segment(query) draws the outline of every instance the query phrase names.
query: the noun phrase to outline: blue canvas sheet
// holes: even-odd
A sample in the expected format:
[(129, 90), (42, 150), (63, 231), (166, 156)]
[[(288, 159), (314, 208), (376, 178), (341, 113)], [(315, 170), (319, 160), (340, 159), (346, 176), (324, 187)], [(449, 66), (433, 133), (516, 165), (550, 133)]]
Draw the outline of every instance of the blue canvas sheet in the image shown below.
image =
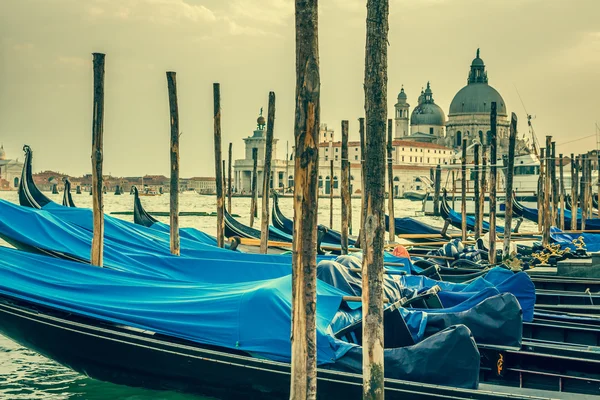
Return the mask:
[[(193, 228), (186, 227), (179, 229), (180, 237), (183, 238), (197, 241), (201, 243), (213, 246), (217, 246), (217, 241), (215, 237), (205, 233), (197, 229)], [(164, 233), (169, 234), (170, 232), (170, 226), (166, 224), (159, 221), (150, 226), (149, 228), (157, 230)]]
[(600, 234), (586, 233), (563, 233), (560, 229), (555, 227), (551, 227), (550, 235), (553, 242), (560, 244), (562, 249), (569, 248), (574, 251), (576, 247), (572, 242), (582, 236), (584, 241), (586, 251), (591, 252), (596, 252), (600, 251)]
[[(443, 291), (452, 292), (474, 293), (480, 292), (486, 288), (495, 288), (501, 293), (512, 293), (518, 300), (523, 312), (523, 320), (529, 322), (533, 320), (534, 307), (536, 298), (535, 291), (535, 287), (529, 276), (524, 272), (515, 273), (500, 267), (492, 268), (486, 275), (475, 279), (471, 282), (467, 284), (463, 284), (446, 282), (440, 282), (426, 277), (418, 276), (401, 276), (398, 278), (402, 281), (409, 287), (425, 290), (437, 285), (441, 287)], [(445, 301), (450, 302), (449, 298)]]
[[(286, 362), (290, 362), (291, 296), (291, 275), (259, 282), (229, 284), (201, 283), (184, 283), (171, 280), (106, 269), (0, 247), (0, 292), (18, 298), (59, 309), (112, 322), (149, 330), (201, 343), (245, 351), (255, 356)], [(317, 282), (317, 355), (319, 364), (333, 363), (354, 345), (335, 339), (331, 334), (330, 324), (341, 303), (343, 293), (323, 282)]]
[[(105, 223), (104, 258), (105, 266), (115, 269), (154, 276), (166, 277), (179, 280), (221, 279), (221, 275), (212, 273), (219, 269), (227, 270), (233, 275), (228, 279), (242, 282), (274, 278), (289, 274), (291, 270), (291, 255), (275, 255), (247, 254), (226, 250), (192, 241), (182, 239), (182, 257), (175, 257), (170, 254), (168, 237), (155, 230), (113, 218), (107, 216)], [(51, 214), (48, 210), (35, 210), (0, 200), (0, 235), (33, 247), (60, 253), (76, 259), (89, 262), (92, 235), (92, 231), (59, 219), (58, 216), (67, 216), (69, 220), (87, 226), (87, 217), (91, 218), (91, 211), (56, 206)], [(389, 256), (395, 262), (406, 262), (407, 267), (392, 267), (396, 270), (409, 271), (410, 265), (408, 260)], [(318, 260), (334, 259), (332, 256), (320, 256)]]

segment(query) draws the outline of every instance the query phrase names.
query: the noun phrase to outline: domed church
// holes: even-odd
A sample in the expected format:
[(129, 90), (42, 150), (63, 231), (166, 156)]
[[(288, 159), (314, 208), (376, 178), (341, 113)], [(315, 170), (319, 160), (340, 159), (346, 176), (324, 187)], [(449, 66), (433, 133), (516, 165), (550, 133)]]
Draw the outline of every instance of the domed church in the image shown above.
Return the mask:
[(408, 132), (408, 126), (409, 122), (408, 113), (410, 106), (406, 101), (407, 97), (403, 87), (398, 97), (398, 102), (395, 106), (396, 111), (395, 115), (396, 131), (395, 138), (403, 140), (411, 140), (423, 142), (437, 142), (445, 137), (445, 132), (446, 118), (442, 108), (435, 104), (430, 83), (428, 81), (426, 89), (421, 91), (417, 105), (413, 110), (410, 117), (410, 135)]
[(445, 144), (450, 147), (461, 147), (463, 138), (468, 140), (468, 145), (472, 144), (474, 139), (478, 139), (483, 145), (489, 145), (491, 102), (497, 102), (497, 134), (499, 153), (507, 146), (509, 126), (509, 122), (506, 105), (498, 91), (488, 84), (488, 78), (484, 63), (480, 56), (480, 52), (478, 48), (476, 57), (472, 62), (466, 85), (454, 96), (450, 106), (446, 128), (446, 139)]

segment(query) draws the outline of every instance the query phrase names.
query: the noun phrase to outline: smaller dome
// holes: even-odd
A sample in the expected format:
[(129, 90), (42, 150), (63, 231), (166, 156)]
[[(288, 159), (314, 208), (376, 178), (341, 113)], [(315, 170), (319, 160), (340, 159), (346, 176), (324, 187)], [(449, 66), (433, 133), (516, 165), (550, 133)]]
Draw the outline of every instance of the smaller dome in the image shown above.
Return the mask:
[(446, 120), (445, 115), (443, 111), (437, 104), (433, 103), (422, 103), (413, 109), (411, 116), (410, 123), (412, 125), (424, 125), (445, 126)]
[(3, 147), (3, 146), (4, 145), (0, 146), (0, 160), (4, 160), (6, 159), (6, 155), (5, 151)]
[(399, 93), (397, 98), (399, 102), (405, 101), (407, 100), (407, 96), (405, 92), (403, 87), (402, 86), (400, 93)]

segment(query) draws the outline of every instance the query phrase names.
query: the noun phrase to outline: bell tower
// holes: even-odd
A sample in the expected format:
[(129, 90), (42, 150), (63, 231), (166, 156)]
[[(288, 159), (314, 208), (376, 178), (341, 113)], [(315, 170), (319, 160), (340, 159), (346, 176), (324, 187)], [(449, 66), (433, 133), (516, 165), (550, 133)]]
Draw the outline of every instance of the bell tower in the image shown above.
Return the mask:
[(403, 87), (398, 95), (397, 100), (398, 101), (395, 105), (395, 132), (394, 139), (402, 139), (410, 134), (409, 129), (409, 108), (410, 106), (407, 102), (407, 96), (405, 92)]

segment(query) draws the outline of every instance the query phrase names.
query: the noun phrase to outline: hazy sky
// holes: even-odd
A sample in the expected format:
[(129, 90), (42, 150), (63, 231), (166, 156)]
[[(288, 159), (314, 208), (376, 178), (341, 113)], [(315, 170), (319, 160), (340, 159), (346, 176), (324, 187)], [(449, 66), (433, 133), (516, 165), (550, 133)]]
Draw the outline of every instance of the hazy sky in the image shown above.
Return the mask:
[[(243, 138), (252, 133), (260, 106), (267, 108), (269, 90), (277, 93), (275, 135), (279, 140), (278, 156), (284, 157), (286, 140), (292, 147), (295, 80), (293, 0), (0, 0), (0, 138), (9, 156), (22, 158), (21, 145), (30, 144), (35, 152), (34, 170), (51, 169), (76, 175), (90, 172), (92, 81), (91, 52), (106, 52), (105, 171), (114, 175), (167, 174), (169, 170), (169, 133), (166, 70), (177, 71), (180, 113), (182, 177), (213, 175), (214, 171), (212, 124), (212, 82), (222, 83), (223, 148), (233, 141), (235, 159), (243, 156)], [(503, 96), (509, 110), (518, 113), (520, 134), (527, 131), (525, 113), (515, 88), (519, 90), (528, 112), (536, 116), (532, 123), (541, 142), (548, 133), (556, 138), (559, 153), (582, 152), (596, 147), (596, 137), (565, 143), (595, 133), (594, 122), (600, 123), (600, 0), (390, 0), (390, 27), (388, 104), (390, 115), (402, 83), (413, 106), (421, 89), (430, 79), (436, 102), (447, 112), (453, 96), (466, 82), (469, 66), (478, 46), (488, 69), (489, 81)], [(320, 9), (321, 119), (339, 133), (340, 120), (350, 119), (351, 139), (357, 139), (357, 118), (363, 115), (363, 84), (366, 0), (321, 0)]]

